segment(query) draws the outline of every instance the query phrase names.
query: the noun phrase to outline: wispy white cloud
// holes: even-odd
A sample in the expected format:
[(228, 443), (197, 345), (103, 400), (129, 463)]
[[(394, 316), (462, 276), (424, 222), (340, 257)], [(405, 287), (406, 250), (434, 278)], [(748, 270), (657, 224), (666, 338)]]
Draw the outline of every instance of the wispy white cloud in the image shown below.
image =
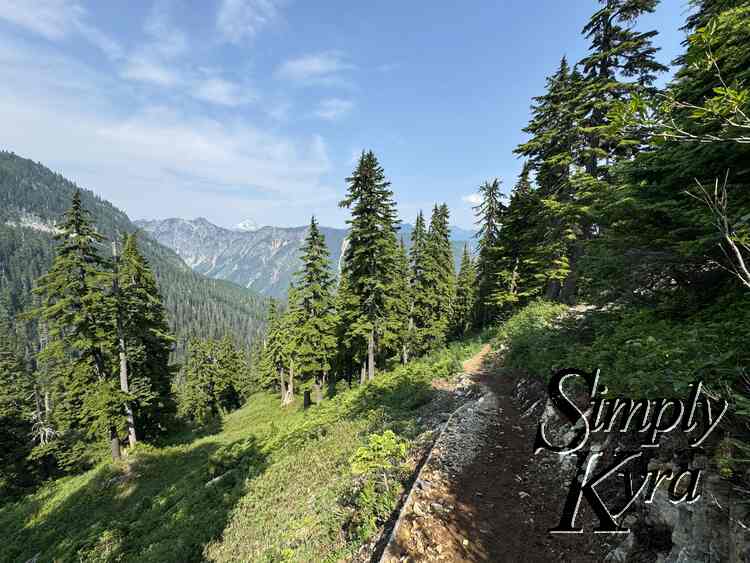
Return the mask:
[(144, 30), (150, 38), (150, 41), (145, 48), (166, 59), (173, 59), (187, 53), (188, 49), (188, 42), (186, 34), (171, 23), (165, 4), (156, 4), (144, 25)]
[(179, 71), (159, 61), (144, 55), (133, 55), (125, 63), (121, 71), (122, 77), (132, 80), (149, 83), (161, 86), (174, 86), (182, 81)]
[(277, 68), (275, 75), (279, 78), (304, 83), (328, 83), (341, 82), (341, 74), (346, 71), (353, 70), (355, 65), (348, 62), (344, 54), (338, 51), (329, 51), (318, 53), (310, 54), (285, 61)]
[(253, 90), (248, 87), (243, 87), (236, 83), (217, 77), (212, 77), (197, 82), (192, 93), (193, 97), (208, 102), (219, 105), (230, 106), (237, 106), (252, 102), (256, 100), (257, 96)]
[[(319, 136), (290, 137), (263, 128), (239, 114), (224, 118), (209, 118), (183, 111), (178, 104), (167, 103), (149, 107), (126, 83), (49, 49), (0, 36), (0, 82), (11, 86), (0, 91), (0, 120), (3, 124), (3, 147), (47, 164), (87, 187), (95, 190), (136, 217), (204, 215), (229, 225), (247, 216), (265, 216), (270, 223), (305, 222), (309, 207), (320, 198), (335, 199), (336, 193), (324, 181), (331, 168), (326, 142)], [(230, 90), (224, 101), (234, 101)]]
[(26, 0), (3, 0), (0, 4), (0, 18), (52, 41), (59, 41), (75, 35), (79, 35), (101, 50), (111, 58), (119, 58), (122, 54), (122, 49), (118, 42), (88, 22), (88, 14), (78, 1), (70, 0), (37, 0), (33, 2)]
[(480, 194), (476, 193), (465, 195), (461, 197), (461, 200), (466, 203), (473, 205), (478, 205), (482, 202), (482, 198)]
[(184, 80), (183, 73), (175, 63), (176, 59), (187, 53), (189, 48), (186, 34), (172, 25), (169, 21), (165, 5), (157, 3), (143, 26), (148, 40), (128, 55), (121, 68), (121, 76), (126, 79), (153, 84), (164, 87), (170, 87), (182, 84)]
[(321, 101), (314, 113), (314, 115), (322, 119), (329, 120), (336, 120), (348, 115), (352, 110), (355, 104), (350, 100), (335, 98), (329, 98)]
[(221, 4), (217, 13), (216, 27), (225, 41), (232, 43), (240, 43), (245, 40), (252, 39), (268, 24), (278, 17), (278, 9), (274, 0), (222, 0)]

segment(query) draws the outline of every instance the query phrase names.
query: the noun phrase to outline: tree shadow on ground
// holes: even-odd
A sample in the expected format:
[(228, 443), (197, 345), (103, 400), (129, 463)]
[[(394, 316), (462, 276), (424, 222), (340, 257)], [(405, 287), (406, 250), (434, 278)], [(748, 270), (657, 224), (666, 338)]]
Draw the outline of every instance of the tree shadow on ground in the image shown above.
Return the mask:
[[(157, 451), (145, 450), (137, 452), (131, 460), (121, 465), (103, 465), (89, 473), (60, 484), (62, 502), (47, 501), (45, 514), (27, 514), (16, 523), (15, 529), (2, 531), (7, 538), (4, 546), (0, 547), (0, 560), (25, 561), (37, 556), (39, 561), (128, 561), (179, 562), (202, 561), (204, 546), (221, 534), (235, 505), (247, 489), (247, 482), (265, 470), (266, 460), (255, 439), (246, 439), (224, 446), (211, 442), (192, 448), (172, 448)], [(75, 489), (69, 493), (63, 489)]]
[(189, 444), (198, 439), (214, 435), (220, 433), (223, 428), (223, 421), (221, 417), (217, 416), (204, 423), (187, 422), (183, 422), (175, 429), (164, 437), (157, 440), (156, 444), (160, 447), (176, 446)]

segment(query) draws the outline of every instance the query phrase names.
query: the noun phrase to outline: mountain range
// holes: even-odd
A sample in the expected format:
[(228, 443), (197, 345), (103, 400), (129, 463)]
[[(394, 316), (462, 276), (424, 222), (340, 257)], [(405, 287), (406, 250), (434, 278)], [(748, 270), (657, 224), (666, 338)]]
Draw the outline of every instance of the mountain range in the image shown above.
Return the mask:
[[(209, 277), (230, 281), (267, 296), (280, 297), (285, 295), (295, 273), (300, 267), (300, 252), (308, 231), (308, 226), (292, 227), (259, 226), (252, 220), (245, 221), (233, 229), (218, 226), (203, 218), (190, 219), (171, 218), (160, 220), (141, 220), (134, 223), (159, 243), (172, 249), (195, 271)], [(321, 227), (330, 253), (331, 266), (334, 271), (339, 272), (341, 258), (346, 245), (347, 229)], [(451, 227), (455, 262), (458, 269), (464, 243), (473, 241), (473, 232), (457, 227)], [(411, 243), (412, 224), (402, 224), (399, 233), (408, 248)]]
[[(125, 213), (89, 190), (81, 189), (73, 183), (42, 165), (9, 152), (0, 151), (0, 314), (6, 313), (13, 317), (33, 304), (31, 290), (36, 279), (48, 270), (54, 257), (56, 225), (70, 205), (74, 191), (80, 189), (82, 202), (99, 232), (111, 240), (125, 233), (138, 230)], [(192, 270), (177, 253), (149, 237), (140, 236), (139, 246), (155, 272), (169, 317), (170, 324), (177, 338), (176, 352), (180, 355), (190, 337), (207, 338), (233, 334), (238, 341), (249, 344), (262, 332), (266, 317), (267, 299), (248, 289), (223, 280), (211, 279)], [(101, 248), (103, 254), (109, 254), (110, 248), (108, 243)]]

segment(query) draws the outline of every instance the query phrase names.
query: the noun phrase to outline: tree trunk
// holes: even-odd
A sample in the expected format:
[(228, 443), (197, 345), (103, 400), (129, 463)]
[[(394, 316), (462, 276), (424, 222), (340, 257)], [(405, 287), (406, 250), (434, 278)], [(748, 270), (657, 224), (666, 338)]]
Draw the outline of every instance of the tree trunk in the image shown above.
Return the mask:
[(313, 402), (317, 405), (321, 403), (323, 399), (323, 393), (322, 391), (323, 387), (324, 379), (320, 378), (316, 378), (316, 380), (313, 386), (312, 397)]
[(366, 383), (367, 379), (366, 366), (366, 361), (363, 361), (361, 368), (360, 379), (360, 384), (362, 384)]
[[(121, 390), (126, 393), (129, 393), (128, 371), (127, 356), (125, 348), (124, 338), (119, 337), (120, 382)], [(131, 448), (135, 446), (137, 442), (136, 428), (135, 424), (133, 411), (129, 401), (125, 403), (125, 409), (128, 431), (128, 436), (129, 444)]]
[(551, 280), (547, 283), (547, 287), (545, 293), (545, 299), (550, 300), (557, 300), (560, 292), (560, 284), (559, 280)]
[(368, 342), (368, 380), (373, 382), (375, 373), (374, 356), (374, 330), (371, 330), (369, 335)]
[(121, 460), (121, 454), (120, 443), (119, 438), (115, 429), (113, 426), (110, 426), (110, 434), (111, 452), (113, 461), (117, 461)]
[[(112, 245), (113, 259), (114, 265), (113, 288), (116, 299), (116, 327), (118, 335), (119, 360), (120, 364), (120, 387), (123, 392), (129, 393), (128, 370), (127, 354), (122, 324), (120, 301), (120, 296), (118, 275), (118, 260), (117, 243), (113, 240)], [(131, 448), (135, 446), (137, 442), (136, 430), (133, 411), (129, 401), (127, 401), (124, 406), (127, 424), (129, 444)]]
[(286, 395), (286, 384), (283, 373), (283, 368), (279, 368), (278, 371), (279, 380), (280, 388), (280, 398), (283, 406)]
[(292, 403), (294, 399), (294, 376), (293, 361), (289, 368), (289, 375), (284, 395), (282, 402), (282, 406), (286, 406)]
[(305, 390), (303, 393), (303, 408), (306, 409), (310, 407), (312, 403), (310, 390)]

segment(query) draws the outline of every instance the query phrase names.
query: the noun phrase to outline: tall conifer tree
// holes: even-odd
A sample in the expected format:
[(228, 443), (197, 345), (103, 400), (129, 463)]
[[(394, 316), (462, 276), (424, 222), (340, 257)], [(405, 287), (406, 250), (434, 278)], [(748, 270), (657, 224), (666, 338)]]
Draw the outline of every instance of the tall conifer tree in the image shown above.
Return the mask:
[(120, 459), (119, 430), (125, 426), (123, 405), (128, 397), (119, 390), (119, 382), (113, 378), (112, 354), (116, 340), (106, 271), (107, 265), (97, 249), (103, 238), (94, 228), (81, 202), (80, 192), (75, 191), (70, 209), (60, 226), (60, 233), (55, 237), (59, 244), (53, 264), (49, 272), (40, 278), (34, 291), (41, 297), (41, 305), (34, 313), (48, 325), (51, 342), (43, 354), (63, 362), (68, 358), (67, 367), (60, 374), (65, 391), (61, 399), (60, 421), (67, 437), (74, 437), (78, 432), (92, 435), (104, 433), (109, 435), (113, 459)]
[(500, 264), (500, 233), (506, 208), (502, 201), (501, 187), (500, 179), (486, 182), (479, 187), (479, 195), (482, 201), (474, 209), (479, 229), (477, 235), (478, 240), (477, 277), (477, 310), (475, 318), (479, 326), (486, 326), (495, 319), (499, 311), (493, 297), (501, 287)]
[(172, 369), (168, 362), (174, 342), (168, 322), (165, 308), (153, 273), (148, 263), (139, 250), (135, 233), (124, 237), (123, 254), (118, 266), (118, 282), (119, 292), (117, 305), (127, 357), (128, 391), (133, 399), (135, 425), (144, 438), (153, 438), (165, 431), (176, 409), (171, 393)]
[(324, 236), (318, 227), (314, 215), (310, 224), (309, 231), (302, 250), (302, 268), (297, 274), (296, 308), (299, 312), (299, 324), (297, 328), (299, 345), (297, 353), (299, 364), (298, 370), (302, 378), (311, 377), (315, 379), (316, 394), (320, 393), (321, 388), (327, 381), (336, 352), (336, 330), (337, 320), (333, 293), (334, 279), (329, 264), (329, 255)]
[(358, 300), (360, 322), (367, 329), (367, 378), (373, 380), (375, 372), (375, 359), (378, 352), (378, 342), (387, 328), (387, 317), (394, 290), (393, 278), (395, 274), (398, 250), (396, 235), (397, 227), (397, 215), (390, 184), (385, 178), (383, 169), (372, 151), (363, 152), (353, 174), (347, 181), (349, 185), (347, 196), (339, 205), (351, 209), (350, 232), (343, 265), (347, 279), (347, 288)]
[(457, 276), (456, 282), (453, 313), (452, 331), (455, 336), (461, 337), (467, 334), (471, 329), (473, 325), (473, 316), (475, 312), (476, 302), (476, 270), (474, 265), (474, 261), (469, 249), (468, 244), (464, 245), (460, 269)]

